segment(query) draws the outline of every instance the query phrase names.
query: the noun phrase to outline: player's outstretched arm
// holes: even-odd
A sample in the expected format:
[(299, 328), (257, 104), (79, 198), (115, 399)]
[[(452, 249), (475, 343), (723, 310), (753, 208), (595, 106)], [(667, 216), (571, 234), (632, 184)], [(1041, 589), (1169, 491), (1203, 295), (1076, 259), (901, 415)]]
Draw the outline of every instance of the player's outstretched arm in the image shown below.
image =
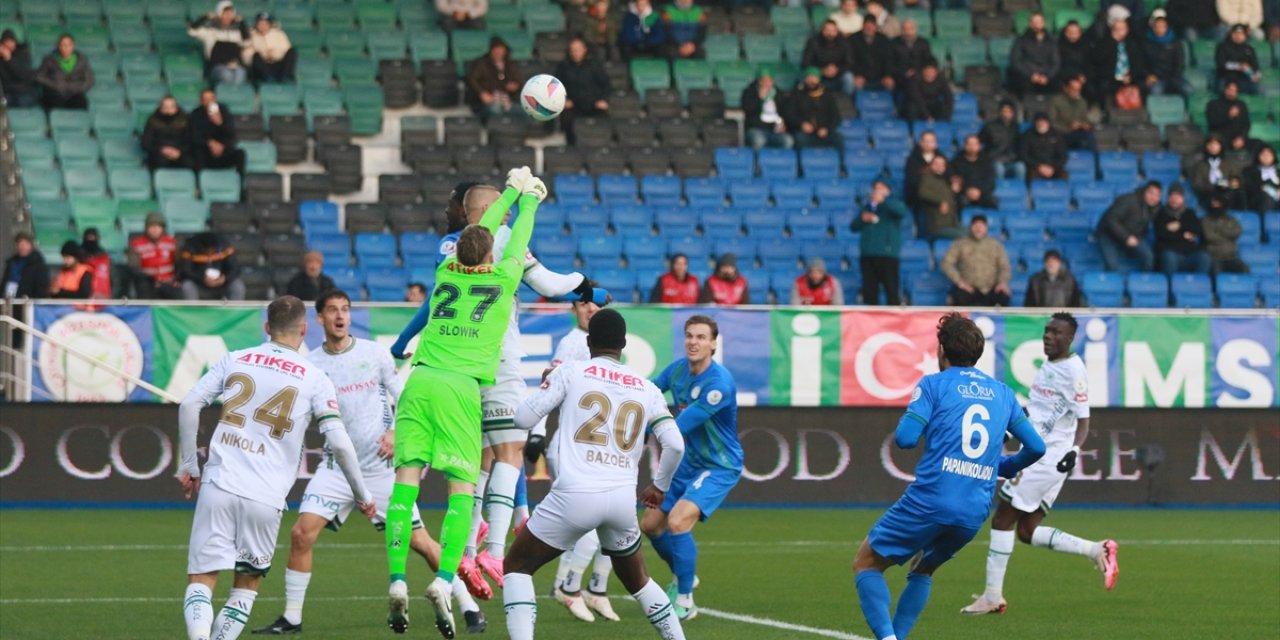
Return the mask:
[(410, 341), (424, 330), (429, 321), (430, 311), (431, 295), (429, 294), (408, 324), (402, 331), (389, 350), (395, 359), (404, 359), (412, 354), (406, 354), (406, 350)]
[(562, 274), (549, 270), (531, 255), (527, 253), (523, 282), (544, 298), (551, 300), (565, 302), (594, 302), (599, 306), (605, 306), (612, 300), (607, 290), (602, 288), (592, 288), (587, 278), (579, 272), (572, 272), (568, 274)]
[(330, 415), (320, 423), (320, 430), (326, 441), (326, 446), (332, 453), (342, 472), (348, 481), (357, 502), (361, 507), (361, 511), (365, 511), (365, 506), (372, 507), (373, 499), (365, 484), (361, 471), (357, 453), (344, 425), (336, 415)]
[(514, 419), (516, 427), (527, 430), (533, 429), (542, 419), (563, 402), (567, 392), (567, 367), (558, 367), (545, 380), (538, 391), (526, 398), (518, 407)]
[(509, 170), (505, 188), (498, 199), (484, 212), (478, 224), (496, 233), (507, 213), (515, 203), (523, 190), (526, 183), (532, 176), (527, 166)]
[(547, 192), (545, 185), (539, 178), (533, 177), (526, 181), (518, 203), (518, 215), (512, 227), (512, 234), (504, 251), (503, 260), (512, 259), (516, 260), (522, 264), (527, 253), (535, 223), (536, 213), (539, 204), (545, 199)]
[(1015, 422), (1009, 431), (1022, 445), (1020, 451), (1014, 455), (1001, 457), (998, 470), (999, 476), (1003, 478), (1013, 478), (1022, 470), (1042, 458), (1046, 450), (1046, 445), (1031, 423), (1019, 413), (1015, 418)]

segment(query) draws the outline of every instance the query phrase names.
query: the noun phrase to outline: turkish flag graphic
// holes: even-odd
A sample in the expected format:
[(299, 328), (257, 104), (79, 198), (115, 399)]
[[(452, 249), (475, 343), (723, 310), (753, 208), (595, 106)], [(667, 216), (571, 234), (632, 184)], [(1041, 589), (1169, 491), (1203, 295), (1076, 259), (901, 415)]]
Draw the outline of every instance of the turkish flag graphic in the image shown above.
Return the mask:
[(893, 312), (847, 312), (842, 315), (841, 404), (847, 406), (906, 406), (914, 387), (925, 374), (938, 372), (936, 326), (941, 313)]

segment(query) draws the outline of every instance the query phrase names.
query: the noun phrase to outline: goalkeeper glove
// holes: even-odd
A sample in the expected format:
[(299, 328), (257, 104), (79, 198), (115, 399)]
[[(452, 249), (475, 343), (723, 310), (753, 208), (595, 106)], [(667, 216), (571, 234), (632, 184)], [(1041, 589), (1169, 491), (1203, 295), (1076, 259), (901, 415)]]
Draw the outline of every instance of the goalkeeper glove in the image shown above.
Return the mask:
[(1076, 465), (1078, 455), (1079, 451), (1079, 447), (1073, 447), (1070, 451), (1066, 453), (1056, 466), (1057, 470), (1061, 473), (1069, 473)]
[(526, 184), (532, 177), (531, 170), (526, 166), (511, 169), (508, 173), (505, 187), (514, 189), (518, 192), (523, 192)]
[(535, 434), (528, 437), (524, 451), (524, 455), (526, 462), (530, 465), (535, 465), (540, 457), (544, 454), (545, 448), (545, 436)]
[(592, 302), (601, 308), (606, 306), (614, 300), (606, 288), (594, 288), (590, 286), (590, 279), (585, 277), (578, 287), (574, 289), (574, 293), (578, 295), (578, 302)]
[(541, 179), (536, 177), (531, 177), (523, 184), (522, 194), (525, 195), (535, 197), (540, 204), (548, 196), (547, 188)]

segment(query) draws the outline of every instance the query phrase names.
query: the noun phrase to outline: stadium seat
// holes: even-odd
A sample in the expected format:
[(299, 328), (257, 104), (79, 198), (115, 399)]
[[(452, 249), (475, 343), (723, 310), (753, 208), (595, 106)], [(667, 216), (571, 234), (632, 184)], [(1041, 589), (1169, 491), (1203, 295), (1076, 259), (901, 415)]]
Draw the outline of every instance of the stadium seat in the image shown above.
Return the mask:
[(1066, 182), (1058, 180), (1031, 180), (1030, 193), (1034, 208), (1040, 212), (1058, 212), (1067, 210), (1070, 205), (1070, 187)]
[(910, 280), (909, 291), (909, 297), (913, 306), (944, 306), (947, 302), (947, 294), (952, 284), (942, 273), (935, 271), (922, 271), (914, 274)]
[(792, 239), (799, 242), (825, 240), (828, 236), (830, 224), (830, 220), (827, 216), (817, 212), (805, 212), (798, 215), (790, 215), (787, 219), (787, 225)]
[(698, 209), (719, 208), (725, 206), (726, 192), (723, 181), (719, 178), (702, 177), (698, 178), (686, 178), (684, 184), (684, 190), (686, 198), (690, 206)]
[(798, 161), (795, 151), (788, 149), (778, 149), (766, 148), (759, 150), (757, 160), (760, 170), (761, 177), (771, 181), (778, 180), (794, 180), (798, 174)]
[(1137, 308), (1163, 308), (1169, 306), (1169, 280), (1163, 273), (1149, 272), (1132, 272), (1128, 274), (1126, 286), (1130, 299), (1130, 306)]
[(174, 234), (183, 233), (197, 233), (206, 230), (209, 214), (209, 204), (189, 196), (175, 196), (161, 199), (161, 211), (167, 220), (167, 231)]
[(637, 197), (637, 182), (635, 176), (603, 175), (598, 177), (596, 187), (602, 203), (606, 205), (621, 204), (635, 204)]
[(556, 202), (565, 206), (588, 206), (594, 204), (595, 194), (595, 185), (593, 180), (590, 176), (576, 175), (556, 175), (554, 182), (554, 191)]
[(1249, 268), (1251, 273), (1261, 276), (1264, 284), (1268, 282), (1280, 282), (1280, 275), (1276, 274), (1280, 263), (1274, 246), (1248, 246), (1240, 248), (1240, 258)]
[(789, 210), (797, 210), (803, 208), (807, 208), (812, 205), (813, 195), (813, 185), (806, 181), (791, 178), (775, 181), (770, 184), (770, 190), (775, 206)]
[(1082, 273), (1081, 286), (1089, 305), (1094, 307), (1117, 308), (1123, 306), (1124, 288), (1125, 284), (1123, 275), (1117, 273), (1096, 271)]
[(641, 178), (641, 194), (646, 204), (653, 206), (677, 206), (680, 202), (682, 186), (679, 176), (662, 176), (648, 175)]
[(728, 238), (735, 238), (742, 235), (742, 219), (741, 214), (736, 208), (721, 208), (704, 211), (701, 217), (701, 224), (704, 236), (718, 240)]
[(931, 270), (931, 248), (928, 242), (923, 240), (909, 240), (902, 243), (900, 254), (900, 269), (902, 273), (912, 273)]
[(1099, 172), (1104, 183), (1131, 186), (1138, 181), (1139, 175), (1137, 157), (1132, 152), (1122, 151), (1104, 151), (1098, 153), (1098, 162)]
[(397, 254), (397, 245), (396, 238), (391, 234), (364, 232), (355, 235), (354, 252), (360, 266), (367, 268), (395, 267)]
[(1092, 151), (1080, 150), (1073, 150), (1068, 152), (1066, 168), (1069, 178), (1069, 182), (1073, 185), (1086, 185), (1093, 184), (1096, 179), (1096, 157)]
[(88, 196), (106, 196), (106, 176), (102, 169), (92, 165), (92, 167), (74, 167), (66, 169), (62, 177), (67, 193), (69, 197)]
[(235, 170), (229, 169), (213, 170), (207, 169), (201, 171), (199, 175), (200, 190), (202, 199), (211, 202), (239, 202), (241, 198), (241, 177)]
[(691, 207), (667, 208), (655, 210), (655, 221), (660, 236), (671, 238), (679, 238), (695, 236), (699, 221), (698, 209)]
[(610, 269), (606, 268), (592, 273), (593, 278), (599, 286), (608, 290), (615, 300), (626, 303), (633, 301), (634, 291), (637, 287), (637, 274), (634, 270), (616, 268)]
[(835, 149), (812, 148), (800, 150), (800, 162), (805, 178), (812, 180), (838, 180), (840, 176), (840, 159), (839, 154)]
[(115, 168), (109, 170), (108, 176), (111, 192), (114, 197), (120, 199), (148, 200), (152, 197), (151, 175), (146, 169), (134, 167), (132, 168)]
[(622, 252), (622, 239), (618, 236), (602, 236), (598, 235), (589, 237), (579, 236), (578, 249), (578, 254), (586, 261), (597, 267), (604, 263), (605, 268), (617, 268), (617, 264)]
[(337, 231), (339, 227), (339, 209), (337, 204), (325, 201), (303, 201), (297, 205), (299, 221), (309, 236), (312, 231)]
[(1259, 216), (1253, 211), (1243, 211), (1236, 210), (1228, 212), (1240, 223), (1241, 229), (1241, 235), (1238, 240), (1239, 244), (1242, 248), (1250, 247), (1258, 245), (1262, 243), (1262, 222)]
[(1177, 307), (1197, 309), (1213, 308), (1213, 282), (1208, 274), (1200, 273), (1178, 273), (1170, 276), (1170, 289), (1173, 300), (1173, 305)]
[(721, 179), (732, 181), (751, 180), (755, 174), (755, 156), (751, 149), (746, 147), (722, 147), (715, 150), (715, 164), (718, 175)]
[(307, 233), (306, 240), (307, 250), (321, 253), (324, 257), (325, 265), (346, 266), (351, 264), (351, 239), (346, 233), (339, 231), (324, 230)]
[(765, 183), (759, 182), (736, 181), (729, 184), (729, 195), (734, 207), (740, 211), (749, 208), (769, 207), (769, 186)]

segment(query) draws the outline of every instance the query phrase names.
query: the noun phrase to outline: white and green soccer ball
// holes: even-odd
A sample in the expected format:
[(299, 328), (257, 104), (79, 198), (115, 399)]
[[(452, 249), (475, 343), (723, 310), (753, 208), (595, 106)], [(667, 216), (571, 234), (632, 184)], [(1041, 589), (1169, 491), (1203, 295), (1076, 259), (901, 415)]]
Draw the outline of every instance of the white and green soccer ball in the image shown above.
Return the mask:
[(521, 92), (520, 101), (523, 110), (532, 118), (539, 121), (549, 121), (560, 115), (564, 108), (566, 98), (564, 85), (554, 76), (547, 74), (539, 74), (529, 79), (525, 84)]

